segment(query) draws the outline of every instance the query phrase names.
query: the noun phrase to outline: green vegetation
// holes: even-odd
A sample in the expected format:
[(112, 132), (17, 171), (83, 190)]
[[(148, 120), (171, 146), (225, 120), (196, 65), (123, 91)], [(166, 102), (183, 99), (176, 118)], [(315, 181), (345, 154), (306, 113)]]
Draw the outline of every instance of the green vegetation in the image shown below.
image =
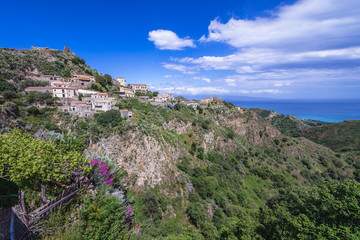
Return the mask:
[(67, 174), (71, 174), (76, 169), (83, 168), (87, 169), (85, 165), (86, 161), (80, 152), (72, 151), (67, 151), (61, 148), (52, 141), (45, 141), (38, 139), (34, 139), (31, 135), (15, 130), (0, 137), (0, 171), (1, 176), (7, 176), (7, 179), (15, 183), (20, 188), (35, 187), (41, 183), (47, 181), (66, 182), (68, 179)]
[(73, 73), (91, 75), (96, 75), (97, 71), (92, 69), (87, 65), (86, 65), (84, 60), (68, 52), (56, 50), (37, 50), (33, 49), (29, 50), (23, 49), (24, 50), (8, 49), (0, 49), (0, 76), (7, 80), (12, 80), (18, 83), (23, 80), (26, 80), (25, 74), (36, 70), (42, 74), (55, 75), (61, 76), (67, 78)]
[[(25, 190), (30, 211), (41, 205), (39, 183), (46, 183), (49, 198), (55, 198), (63, 189), (53, 182), (67, 185), (69, 181), (66, 172), (71, 173), (80, 169), (86, 177), (91, 178), (94, 189), (81, 192), (71, 203), (57, 210), (48, 217), (37, 222), (41, 230), (36, 233), (38, 239), (358, 239), (360, 209), (359, 202), (360, 194), (359, 121), (331, 124), (281, 115), (269, 110), (255, 109), (238, 110), (232, 103), (216, 101), (195, 109), (178, 102), (172, 107), (155, 106), (133, 99), (118, 101), (116, 107), (133, 111), (133, 120), (122, 119), (118, 109), (95, 114), (94, 118), (83, 118), (59, 111), (53, 98), (48, 94), (35, 92), (25, 95), (18, 92), (33, 82), (19, 77), (30, 68), (35, 68), (64, 76), (74, 72), (95, 75), (97, 81), (90, 88), (110, 93), (117, 88), (111, 85), (111, 75), (99, 76), (96, 71), (87, 67), (84, 60), (75, 56), (68, 51), (45, 50), (51, 55), (43, 55), (43, 50), (24, 50), (27, 54), (9, 55), (15, 50), (1, 50), (0, 90), (2, 97), (0, 101), (0, 191), (5, 197), (0, 199), (1, 208), (8, 208), (17, 202), (17, 190)], [(84, 153), (88, 156), (93, 156), (105, 163), (107, 174), (111, 174), (113, 185), (105, 183), (92, 159), (86, 159)], [(150, 92), (145, 96), (155, 97), (159, 92)], [(114, 139), (127, 144), (112, 145)], [(46, 104), (45, 108), (37, 109), (36, 104)], [(56, 61), (47, 61), (48, 56), (56, 57)], [(127, 150), (118, 154), (116, 147)], [(108, 144), (113, 146), (109, 152), (105, 150)], [(4, 81), (12, 78), (14, 82)]]
[(258, 108), (251, 108), (250, 111), (254, 112), (266, 122), (267, 122), (272, 125), (278, 129), (283, 133), (288, 133), (286, 132), (292, 131), (296, 129), (304, 129), (315, 126), (320, 126), (330, 124), (330, 123), (314, 120), (305, 119), (307, 120), (301, 120), (291, 115), (287, 115), (279, 114), (274, 111), (270, 110), (265, 110)]
[(360, 121), (354, 120), (352, 121), (346, 121), (338, 123), (334, 123), (330, 125), (315, 127), (310, 128), (298, 131), (292, 133), (296, 135), (305, 137), (315, 142), (326, 146), (337, 152), (356, 151), (360, 151)]

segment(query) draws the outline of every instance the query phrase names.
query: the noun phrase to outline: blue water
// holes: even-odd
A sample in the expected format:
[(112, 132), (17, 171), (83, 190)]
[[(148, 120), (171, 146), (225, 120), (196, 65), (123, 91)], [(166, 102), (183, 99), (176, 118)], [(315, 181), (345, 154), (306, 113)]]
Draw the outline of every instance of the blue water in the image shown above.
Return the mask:
[(340, 122), (346, 120), (360, 120), (360, 100), (254, 100), (250, 99), (240, 100), (234, 100), (228, 99), (225, 101), (229, 101), (237, 106), (248, 108), (260, 108), (268, 110), (273, 110), (279, 113), (287, 115), (293, 115), (301, 119), (312, 119), (329, 122)]

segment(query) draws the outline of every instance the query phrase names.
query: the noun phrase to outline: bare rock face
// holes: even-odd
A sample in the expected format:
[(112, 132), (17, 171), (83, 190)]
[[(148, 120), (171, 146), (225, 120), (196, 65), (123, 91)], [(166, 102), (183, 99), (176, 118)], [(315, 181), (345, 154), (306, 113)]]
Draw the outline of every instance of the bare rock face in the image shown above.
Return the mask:
[(183, 134), (190, 130), (191, 128), (191, 123), (189, 122), (186, 123), (182, 121), (178, 121), (175, 119), (173, 119), (168, 122), (164, 122), (163, 126), (164, 128), (165, 129), (174, 131), (178, 134)]
[(264, 140), (272, 138), (277, 136), (281, 134), (279, 130), (270, 125), (265, 124), (258, 121), (257, 116), (253, 114), (253, 115), (246, 116), (239, 111), (227, 111), (217, 114), (217, 120), (219, 125), (228, 127), (234, 131), (237, 135), (245, 137), (249, 141), (254, 144), (261, 144)]
[(71, 50), (69, 47), (65, 46), (64, 47), (64, 51), (65, 53), (75, 55)]
[(182, 150), (169, 144), (163, 139), (156, 139), (142, 130), (131, 130), (125, 136), (115, 135), (108, 137), (93, 145), (88, 150), (89, 153), (94, 152), (105, 155), (111, 159), (128, 173), (128, 185), (136, 187), (142, 187), (146, 185), (152, 187), (158, 184), (172, 184), (178, 181), (180, 174), (174, 164), (178, 160)]

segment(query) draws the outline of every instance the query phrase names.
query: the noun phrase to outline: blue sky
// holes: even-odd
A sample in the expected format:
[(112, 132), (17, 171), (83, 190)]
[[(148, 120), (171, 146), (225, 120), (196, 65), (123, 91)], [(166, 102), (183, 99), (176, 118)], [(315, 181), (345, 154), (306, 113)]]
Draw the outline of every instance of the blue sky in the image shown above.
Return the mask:
[(216, 1), (210, 0), (152, 1), (22, 1), (2, 1), (0, 20), (1, 26), (0, 47), (17, 48), (29, 48), (33, 46), (48, 47), (58, 49), (68, 46), (92, 67), (103, 73), (107, 73), (115, 77), (121, 76), (126, 78), (129, 83), (147, 83), (154, 90), (188, 96), (221, 96), (295, 99), (330, 98), (360, 98), (360, 0), (304, 0), (296, 1), (254, 0)]

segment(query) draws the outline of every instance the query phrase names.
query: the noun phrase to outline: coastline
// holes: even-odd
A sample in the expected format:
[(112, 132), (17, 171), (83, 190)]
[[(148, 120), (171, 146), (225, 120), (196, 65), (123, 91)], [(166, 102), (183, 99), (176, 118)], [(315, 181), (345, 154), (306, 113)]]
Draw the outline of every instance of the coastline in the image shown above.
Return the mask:
[(328, 122), (340, 122), (348, 120), (360, 120), (360, 99), (349, 100), (338, 100), (334, 99), (330, 100), (287, 100), (269, 99), (265, 100), (261, 99), (247, 99), (243, 100), (237, 99), (224, 99), (230, 102), (237, 106), (247, 108), (259, 108), (269, 110), (273, 110), (280, 114), (289, 115), (293, 115), (300, 119), (310, 119)]

